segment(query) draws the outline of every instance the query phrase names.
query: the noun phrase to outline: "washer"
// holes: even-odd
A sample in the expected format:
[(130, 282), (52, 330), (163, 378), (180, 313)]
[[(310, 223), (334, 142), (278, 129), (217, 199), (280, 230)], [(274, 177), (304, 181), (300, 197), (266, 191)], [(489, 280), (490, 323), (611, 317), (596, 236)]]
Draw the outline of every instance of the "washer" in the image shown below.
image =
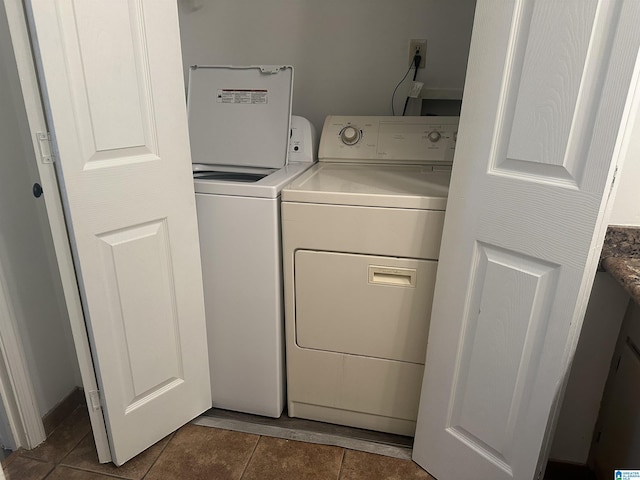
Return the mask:
[(194, 180), (201, 253), (213, 407), (279, 418), (285, 405), (284, 337), (280, 215), (280, 192), (285, 185), (309, 168), (313, 164), (315, 136), (312, 125), (302, 117), (290, 117), (293, 71), (291, 67), (197, 67), (191, 68), (189, 84), (189, 124), (194, 173)]
[(325, 122), (320, 142), (319, 163), (299, 177), (282, 191), (282, 204), (288, 415), (404, 435), (414, 435), (426, 352), (430, 315), (458, 121), (458, 117), (359, 117), (329, 116)]

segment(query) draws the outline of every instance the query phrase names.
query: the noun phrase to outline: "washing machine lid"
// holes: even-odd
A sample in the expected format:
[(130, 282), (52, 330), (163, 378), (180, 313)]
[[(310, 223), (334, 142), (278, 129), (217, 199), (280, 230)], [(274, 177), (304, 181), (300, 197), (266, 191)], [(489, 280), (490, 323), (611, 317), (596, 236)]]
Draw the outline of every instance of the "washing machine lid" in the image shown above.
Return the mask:
[(451, 174), (449, 169), (441, 170), (436, 166), (339, 164), (327, 163), (318, 163), (286, 187), (281, 194), (282, 201), (342, 205), (438, 210), (445, 211)]
[(187, 103), (192, 162), (198, 164), (221, 165), (278, 169), (287, 163), (293, 84), (293, 66), (191, 66), (189, 74), (189, 83)]
[[(238, 181), (230, 180), (223, 175), (219, 179), (194, 176), (194, 182), (195, 194), (225, 195), (242, 197), (265, 198), (278, 198), (283, 188), (289, 183), (311, 167), (312, 164), (307, 162), (292, 162), (279, 169), (270, 171), (268, 174), (252, 182), (242, 180)], [(236, 172), (229, 172), (232, 176)]]

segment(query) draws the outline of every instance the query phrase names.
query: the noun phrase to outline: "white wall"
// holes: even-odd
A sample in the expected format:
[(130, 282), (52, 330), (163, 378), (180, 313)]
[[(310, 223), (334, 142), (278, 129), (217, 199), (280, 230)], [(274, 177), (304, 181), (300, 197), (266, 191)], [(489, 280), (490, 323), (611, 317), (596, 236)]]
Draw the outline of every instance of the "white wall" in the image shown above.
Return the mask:
[[(180, 21), (185, 77), (189, 65), (198, 64), (228, 65), (291, 64), (295, 68), (293, 113), (309, 118), (320, 130), (327, 114), (376, 115), (391, 115), (391, 92), (408, 69), (409, 38), (427, 38), (426, 68), (419, 71), (418, 80), (425, 83), (425, 88), (463, 88), (475, 4), (472, 0), (187, 0), (180, 0)], [(396, 110), (403, 107), (406, 90), (399, 89), (400, 95), (396, 97)], [(194, 4), (202, 6), (194, 11), (187, 7)]]
[(54, 253), (43, 200), (35, 198), (31, 192), (32, 184), (38, 180), (28, 126), (21, 95), (17, 71), (3, 8), (0, 8), (0, 142), (2, 148), (0, 155), (0, 260), (9, 284), (12, 305), (15, 311), (28, 365), (41, 415), (45, 414), (81, 383), (59, 277), (57, 272)]
[(619, 183), (610, 220), (610, 225), (640, 226), (640, 120), (637, 113), (630, 126), (630, 134), (629, 141), (623, 165), (618, 173)]

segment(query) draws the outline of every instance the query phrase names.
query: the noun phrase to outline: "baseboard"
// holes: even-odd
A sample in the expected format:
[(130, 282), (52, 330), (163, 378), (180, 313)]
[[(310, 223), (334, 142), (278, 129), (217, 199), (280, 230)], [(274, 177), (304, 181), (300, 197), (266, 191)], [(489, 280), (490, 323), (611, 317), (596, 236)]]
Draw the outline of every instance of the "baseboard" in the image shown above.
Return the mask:
[(596, 475), (587, 465), (583, 465), (554, 461), (549, 461), (545, 473), (544, 480), (596, 480)]
[(72, 391), (59, 403), (47, 413), (43, 416), (42, 420), (47, 438), (54, 429), (78, 407), (86, 404), (84, 392), (80, 387), (77, 387)]

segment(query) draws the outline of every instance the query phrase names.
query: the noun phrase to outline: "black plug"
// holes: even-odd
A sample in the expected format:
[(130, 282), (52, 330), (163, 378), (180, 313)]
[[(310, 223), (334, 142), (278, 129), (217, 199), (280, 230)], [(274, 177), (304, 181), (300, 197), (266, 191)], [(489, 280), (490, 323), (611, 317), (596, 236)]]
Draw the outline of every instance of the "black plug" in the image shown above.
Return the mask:
[(421, 62), (421, 56), (419, 50), (416, 50), (416, 53), (414, 54), (413, 61), (414, 67), (417, 72), (417, 70)]

